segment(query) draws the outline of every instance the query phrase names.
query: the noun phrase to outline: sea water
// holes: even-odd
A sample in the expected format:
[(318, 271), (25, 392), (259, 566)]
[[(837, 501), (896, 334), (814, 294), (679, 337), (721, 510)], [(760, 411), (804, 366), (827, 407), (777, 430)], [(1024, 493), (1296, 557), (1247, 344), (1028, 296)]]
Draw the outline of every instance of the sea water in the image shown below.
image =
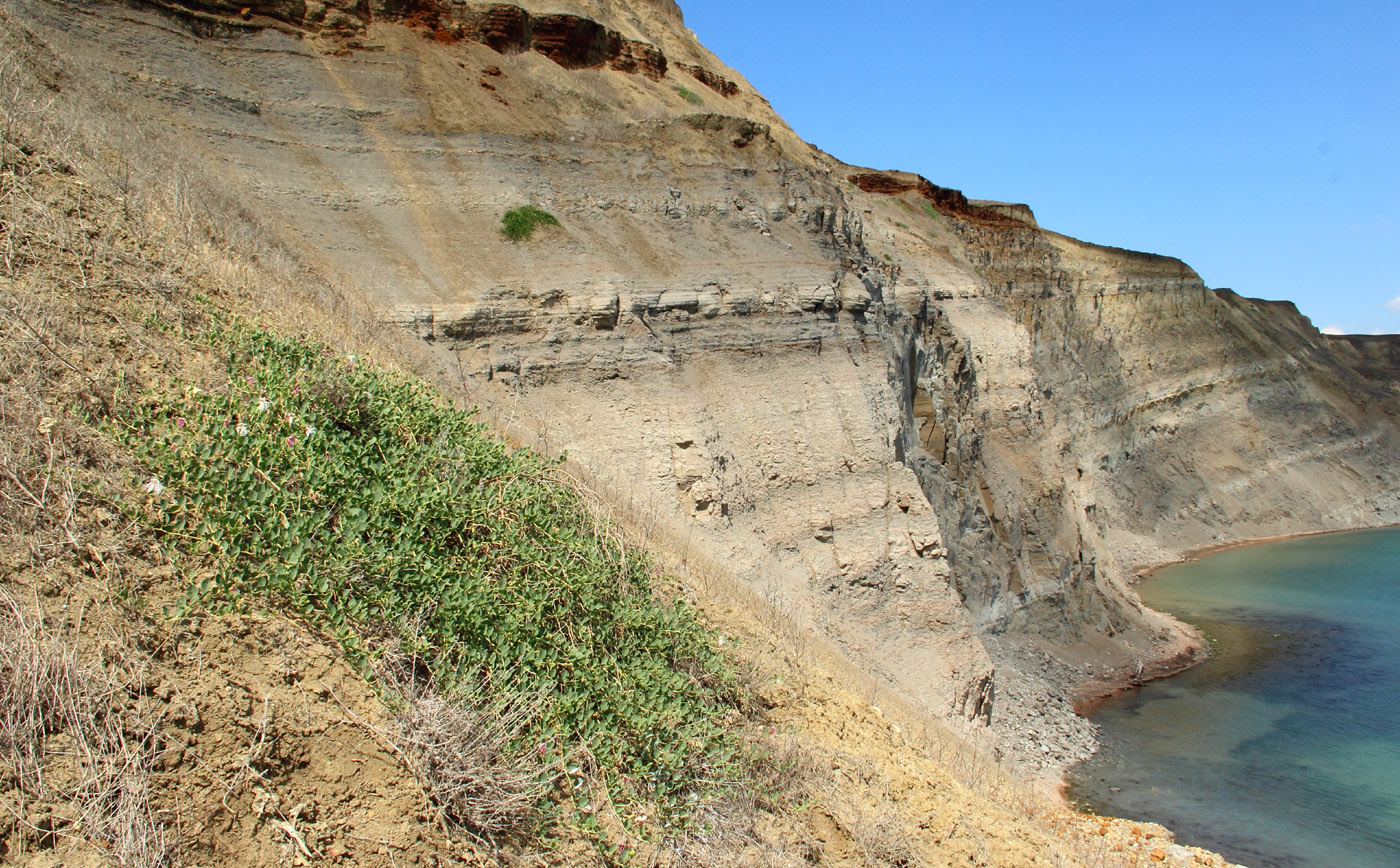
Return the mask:
[(1157, 571), (1138, 588), (1147, 603), (1201, 627), (1213, 645), (1213, 659), (1180, 675), (1151, 683), (1106, 702), (1092, 716), (1102, 727), (1100, 752), (1071, 773), (1070, 798), (1100, 813), (1159, 822), (1175, 831), (1179, 842), (1209, 848), (1252, 868), (1397, 868), (1400, 864), (1400, 527), (1312, 536), (1235, 549)]

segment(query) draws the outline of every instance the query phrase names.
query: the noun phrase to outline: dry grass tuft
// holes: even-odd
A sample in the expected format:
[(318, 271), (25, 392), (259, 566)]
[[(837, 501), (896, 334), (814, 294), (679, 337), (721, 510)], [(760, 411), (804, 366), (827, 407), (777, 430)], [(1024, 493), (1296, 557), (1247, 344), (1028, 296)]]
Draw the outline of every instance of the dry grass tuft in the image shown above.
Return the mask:
[(158, 734), (154, 727), (148, 727), (130, 736), (119, 726), (109, 726), (76, 741), (83, 752), (79, 758), (86, 772), (73, 793), (81, 811), (80, 826), (89, 839), (104, 842), (112, 859), (118, 864), (132, 868), (156, 868), (172, 863), (173, 847), (151, 806), (151, 778)]
[(816, 783), (829, 777), (829, 772), (809, 747), (790, 735), (780, 734), (764, 722), (753, 720), (747, 729), (743, 773), (718, 800), (705, 807), (699, 818), (700, 829), (669, 841), (663, 862), (673, 868), (709, 866), (716, 868), (746, 868), (753, 865), (768, 868), (797, 868), (822, 861), (822, 845), (791, 819), (797, 808), (816, 794)]
[(25, 617), (17, 602), (0, 595), (0, 754), (13, 768), (23, 789), (36, 795), (48, 793), (43, 774), (45, 738), (61, 731), (83, 728), (105, 704), (107, 685), (98, 670), (79, 664), (74, 646), (51, 639), (40, 620)]
[[(21, 795), (68, 802), (76, 807), (79, 816), (66, 828), (41, 828), (25, 819), (23, 803), (9, 812), (42, 846), (59, 838), (96, 844), (114, 863), (131, 868), (155, 868), (171, 863), (172, 848), (150, 805), (150, 782), (158, 734), (154, 725), (128, 725), (114, 700), (121, 689), (100, 667), (80, 662), (80, 650), (70, 638), (49, 625), (41, 615), (28, 616), (14, 599), (0, 595), (0, 760), (13, 769)], [(61, 767), (60, 784), (49, 780), (46, 769)], [(62, 736), (63, 750), (50, 746)]]
[(460, 699), (426, 696), (412, 700), (399, 719), (398, 742), (445, 819), (489, 840), (524, 834), (532, 829), (536, 820), (536, 806), (550, 786), (550, 777), (526, 755), (513, 754), (508, 746), (534, 712), (522, 702), (493, 701), (494, 708), (476, 708)]
[(557, 778), (522, 742), (524, 733), (539, 714), (544, 697), (523, 695), (510, 691), (510, 672), (493, 679), (491, 685), (474, 691), (461, 688), (446, 696), (439, 694), (426, 680), (423, 670), (394, 649), (385, 653), (377, 670), (382, 684), (403, 703), (389, 739), (416, 774), (443, 821), (460, 828), (492, 845), (504, 839), (522, 838), (534, 830), (538, 819), (538, 806)]
[(861, 856), (863, 864), (883, 868), (902, 868), (920, 863), (908, 823), (899, 814), (897, 805), (887, 797), (869, 803), (848, 798), (834, 797), (828, 801), (833, 817), (849, 837)]

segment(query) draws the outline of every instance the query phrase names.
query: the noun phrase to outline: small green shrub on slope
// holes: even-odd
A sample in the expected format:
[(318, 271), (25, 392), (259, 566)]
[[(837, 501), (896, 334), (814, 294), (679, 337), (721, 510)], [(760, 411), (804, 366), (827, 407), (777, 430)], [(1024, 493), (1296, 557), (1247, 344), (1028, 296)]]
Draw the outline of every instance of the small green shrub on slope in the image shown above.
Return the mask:
[(704, 101), (702, 97), (698, 94), (681, 85), (674, 86), (674, 89), (685, 101), (694, 105), (703, 105)]
[(207, 340), (227, 362), (227, 386), (217, 391), (145, 396), (119, 433), (149, 472), (147, 512), (187, 575), (206, 576), (189, 588), (189, 604), (217, 607), (251, 603), (289, 609), (335, 637), (362, 663), (388, 640), (428, 667), (441, 690), (491, 683), (510, 672), (516, 692), (547, 697), (518, 747), (562, 764), (585, 747), (608, 774), (609, 796), (617, 805), (652, 804), (663, 821), (679, 824), (712, 784), (731, 775), (735, 747), (720, 724), (731, 674), (686, 606), (657, 603), (649, 588), (651, 565), (591, 518), (576, 496), (537, 455), (509, 448), (466, 412), (450, 408), (419, 381), (378, 370), (361, 360), (332, 358), (328, 350), (236, 323), (212, 329)]
[(502, 218), (501, 233), (514, 242), (530, 239), (538, 226), (549, 225), (559, 226), (559, 222), (553, 215), (533, 205), (516, 207), (506, 212)]

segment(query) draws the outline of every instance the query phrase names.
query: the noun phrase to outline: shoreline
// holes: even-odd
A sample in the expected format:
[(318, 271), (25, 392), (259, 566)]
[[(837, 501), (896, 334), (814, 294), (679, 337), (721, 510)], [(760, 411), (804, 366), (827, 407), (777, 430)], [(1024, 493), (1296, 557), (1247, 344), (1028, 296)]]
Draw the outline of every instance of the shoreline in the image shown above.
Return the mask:
[(1073, 712), (1080, 717), (1089, 718), (1104, 703), (1150, 682), (1176, 676), (1210, 659), (1210, 647), (1197, 626), (1178, 621), (1183, 628), (1172, 652), (1145, 662), (1135, 673), (1117, 678), (1099, 678), (1087, 681), (1072, 690), (1069, 699)]
[[(1210, 648), (1199, 628), (1171, 614), (1152, 609), (1170, 619), (1179, 632), (1171, 647), (1163, 653), (1144, 663), (1144, 667), (1129, 677), (1124, 669), (1121, 676), (1088, 680), (1072, 688), (1068, 697), (1075, 714), (1087, 718), (1106, 701), (1150, 682), (1180, 674), (1210, 659)], [(1304, 531), (1207, 544), (1186, 550), (1177, 558), (1138, 569), (1131, 574), (1129, 585), (1133, 588), (1164, 568), (1198, 561), (1208, 556), (1238, 549), (1302, 538), (1324, 535), (1400, 528), (1400, 521), (1357, 527)]]
[[(1197, 629), (1209, 643), (1209, 658), (1175, 682), (1129, 694), (1152, 679), (1074, 703), (1074, 711), (1098, 722), (1099, 757), (1066, 769), (1060, 795), (1074, 810), (1153, 821), (1181, 834), (1179, 842), (1227, 854), (1233, 863), (1289, 857), (1293, 845), (1310, 854), (1350, 851), (1353, 831), (1382, 828), (1390, 821), (1363, 802), (1332, 798), (1352, 783), (1331, 765), (1293, 762), (1299, 757), (1336, 755), (1393, 783), (1383, 764), (1389, 749), (1370, 750), (1369, 729), (1358, 735), (1341, 727), (1332, 733), (1329, 708), (1314, 701), (1318, 695), (1345, 697), (1348, 713), (1357, 719), (1384, 720), (1384, 711), (1365, 707), (1351, 686), (1366, 688), (1386, 677), (1349, 662), (1374, 658), (1367, 642), (1395, 624), (1387, 614), (1394, 601), (1393, 567), (1400, 524), (1389, 522), (1366, 527), (1294, 533), (1197, 547), (1172, 563), (1202, 562), (1207, 555), (1278, 541), (1345, 533), (1347, 538), (1309, 540), (1160, 574), (1161, 565), (1137, 572), (1138, 579), (1155, 576), (1161, 583), (1137, 589), (1153, 608)], [(1238, 829), (1260, 828), (1283, 813), (1281, 806), (1321, 817), (1317, 833), (1280, 826), (1276, 836), (1239, 834)], [(1283, 796), (1260, 796), (1248, 782), (1255, 763), (1265, 779), (1287, 785)], [(1240, 759), (1234, 748), (1257, 741), (1257, 752)], [(1376, 832), (1369, 840), (1393, 839), (1393, 833)], [(1384, 854), (1376, 864), (1394, 864)]]
[(1400, 528), (1400, 521), (1354, 527), (1294, 532), (1270, 536), (1247, 538), (1198, 546), (1188, 549), (1175, 559), (1140, 568), (1132, 572), (1129, 583), (1135, 586), (1140, 582), (1151, 577), (1153, 573), (1171, 566), (1198, 561), (1207, 556), (1233, 550), (1265, 544), (1301, 538), (1325, 535)]
[[(1179, 675), (1213, 658), (1212, 647), (1198, 626), (1187, 622), (1170, 613), (1151, 609), (1170, 620), (1176, 632), (1172, 642), (1137, 669), (1128, 666), (1106, 676), (1091, 678), (1069, 688), (1066, 697), (1074, 714), (1087, 720), (1106, 703), (1151, 682)], [(1129, 585), (1134, 588), (1160, 570), (1176, 565), (1195, 562), (1214, 554), (1265, 544), (1321, 535), (1400, 528), (1400, 521), (1359, 527), (1304, 531), (1207, 544), (1186, 550), (1177, 558), (1138, 569), (1131, 574)], [(1071, 770), (1081, 763), (1075, 763), (1059, 770), (1057, 791), (1063, 803), (1072, 807), (1068, 795)]]

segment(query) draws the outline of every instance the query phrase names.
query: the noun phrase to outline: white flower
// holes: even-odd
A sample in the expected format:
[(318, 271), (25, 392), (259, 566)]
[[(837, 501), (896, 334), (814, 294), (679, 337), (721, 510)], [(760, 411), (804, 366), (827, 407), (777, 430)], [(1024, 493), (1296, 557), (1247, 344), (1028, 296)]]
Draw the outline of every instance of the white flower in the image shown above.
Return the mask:
[(289, 412), (285, 416), (285, 420), (288, 425), (292, 425), (295, 424), (295, 415)]
[(248, 436), (249, 432), (248, 426), (244, 422), (239, 422), (236, 427), (236, 433), (240, 436)]
[(156, 476), (151, 476), (144, 485), (144, 490), (149, 493), (155, 495), (160, 495), (166, 489), (163, 484)]
[(265, 396), (261, 396), (257, 405), (257, 410), (260, 412), (265, 412), (270, 408), (270, 403)]
[(305, 428), (305, 434), (308, 438), (314, 435), (317, 429), (314, 426), (308, 425)]

